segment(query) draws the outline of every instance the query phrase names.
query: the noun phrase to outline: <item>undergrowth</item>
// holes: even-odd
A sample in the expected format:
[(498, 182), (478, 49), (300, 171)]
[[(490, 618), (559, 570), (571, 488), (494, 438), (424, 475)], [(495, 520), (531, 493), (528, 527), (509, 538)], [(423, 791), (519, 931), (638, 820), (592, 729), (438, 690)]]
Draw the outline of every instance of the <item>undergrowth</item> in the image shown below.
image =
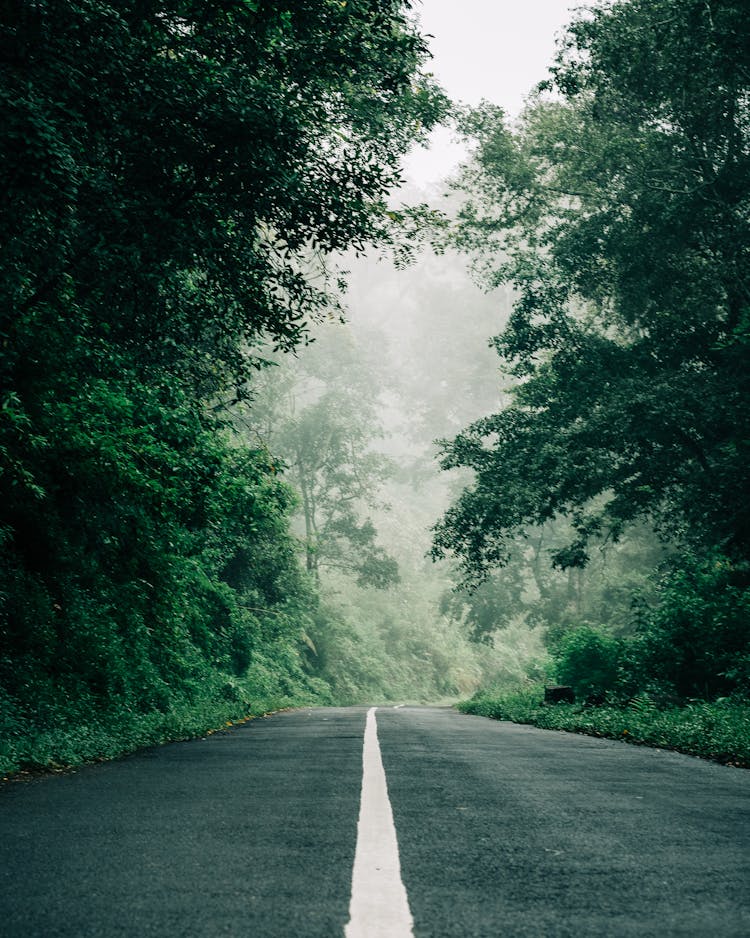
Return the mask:
[(480, 691), (471, 699), (457, 705), (461, 712), (536, 726), (544, 729), (568, 731), (589, 735), (623, 740), (631, 743), (678, 751), (729, 765), (750, 768), (750, 708), (746, 702), (724, 699), (713, 702), (694, 701), (678, 706), (661, 707), (646, 694), (640, 694), (626, 703), (591, 707), (575, 704), (544, 705), (542, 685), (535, 685), (509, 692)]
[(86, 714), (81, 706), (49, 708), (42, 723), (38, 713), (26, 716), (0, 693), (0, 778), (17, 773), (54, 771), (117, 758), (147, 746), (202, 736), (272, 711), (298, 706), (331, 703), (330, 690), (326, 682), (293, 671), (281, 672), (278, 663), (259, 657), (242, 678), (216, 672), (205, 672), (201, 680), (185, 685), (170, 695), (161, 708), (142, 712), (119, 701), (107, 707), (92, 705)]

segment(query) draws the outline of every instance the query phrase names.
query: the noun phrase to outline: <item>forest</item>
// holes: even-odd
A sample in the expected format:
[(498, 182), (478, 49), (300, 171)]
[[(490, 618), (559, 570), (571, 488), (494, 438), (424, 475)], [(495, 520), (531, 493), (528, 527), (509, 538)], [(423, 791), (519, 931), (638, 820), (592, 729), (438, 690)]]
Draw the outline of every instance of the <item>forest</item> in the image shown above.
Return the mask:
[[(10, 0), (0, 12), (2, 211), (0, 215), (0, 772), (51, 769), (110, 758), (151, 743), (202, 735), (272, 710), (314, 704), (454, 703), (471, 712), (678, 748), (737, 764), (750, 765), (750, 354), (750, 17), (742, 0), (612, 0), (578, 11), (517, 120), (489, 100), (474, 108), (450, 100), (430, 71), (429, 45), (410, 0), (125, 0), (114, 8), (95, 0)], [(405, 184), (402, 160), (439, 125), (452, 126), (468, 148), (463, 166), (438, 189)], [(576, 703), (542, 707), (544, 685), (571, 686)]]

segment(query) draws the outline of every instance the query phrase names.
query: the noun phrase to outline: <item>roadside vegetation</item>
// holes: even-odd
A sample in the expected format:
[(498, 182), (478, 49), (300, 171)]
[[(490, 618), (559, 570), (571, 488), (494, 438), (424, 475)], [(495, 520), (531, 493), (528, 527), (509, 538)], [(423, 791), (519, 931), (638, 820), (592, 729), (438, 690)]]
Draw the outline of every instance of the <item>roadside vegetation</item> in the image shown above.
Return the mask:
[(571, 689), (576, 703), (545, 703), (545, 683), (537, 679), (510, 686), (486, 687), (458, 705), (463, 712), (559, 730), (566, 730), (676, 750), (736, 766), (750, 767), (750, 708), (747, 695), (747, 625), (750, 615), (748, 592), (733, 584), (733, 569), (724, 561), (715, 558), (702, 567), (692, 566), (677, 577), (672, 566), (654, 593), (652, 604), (631, 613), (630, 628), (617, 631), (602, 626), (563, 624), (547, 631), (547, 657), (540, 665), (547, 683)]
[[(724, 761), (748, 765), (750, 673), (750, 405), (750, 120), (750, 21), (744, 3), (712, 4), (689, 0), (620, 0), (577, 15), (559, 46), (556, 62), (515, 125), (491, 104), (464, 111), (460, 119), (474, 152), (454, 184), (462, 202), (447, 238), (471, 254), (477, 274), (489, 287), (510, 283), (518, 293), (508, 323), (493, 341), (510, 388), (505, 406), (443, 443), (443, 466), (474, 471), (472, 479), (437, 525), (434, 553), (457, 560), (471, 605), (493, 592), (514, 600), (517, 611), (544, 631), (549, 679), (573, 687), (578, 704), (540, 707), (540, 690), (496, 694), (488, 689), (463, 706), (473, 712), (678, 748)], [(491, 642), (500, 620), (495, 614), (476, 619), (480, 636)]]
[(544, 705), (544, 684), (513, 691), (483, 691), (457, 705), (461, 712), (536, 726), (545, 729), (566, 731), (621, 740), (631, 743), (678, 751), (733, 766), (750, 768), (750, 710), (746, 702), (726, 699), (711, 702), (701, 701), (666, 707), (645, 694), (623, 702), (613, 699), (611, 703), (593, 707), (578, 704), (560, 703), (552, 705)]
[(301, 566), (290, 520), (298, 500), (273, 453), (237, 433), (231, 416), (273, 348), (291, 352), (305, 343), (310, 322), (339, 316), (342, 281), (332, 258), (345, 250), (394, 240), (384, 199), (398, 183), (400, 157), (443, 115), (446, 101), (422, 69), (428, 52), (403, 3), (192, 2), (120, 3), (21, 0), (4, 5), (0, 20), (3, 69), (0, 97), (2, 186), (0, 296), (0, 770), (110, 756), (147, 742), (201, 732), (243, 715), (293, 703), (331, 700), (331, 686), (304, 654), (321, 607), (315, 578)]

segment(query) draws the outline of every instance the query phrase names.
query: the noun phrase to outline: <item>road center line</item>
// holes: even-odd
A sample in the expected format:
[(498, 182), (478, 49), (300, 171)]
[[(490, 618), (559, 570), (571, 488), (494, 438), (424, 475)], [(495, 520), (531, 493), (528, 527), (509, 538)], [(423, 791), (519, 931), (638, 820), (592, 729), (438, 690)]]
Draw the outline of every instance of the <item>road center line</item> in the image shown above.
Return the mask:
[(405, 889), (401, 877), (397, 838), (377, 734), (375, 708), (368, 710), (364, 739), (362, 788), (350, 907), (350, 919), (345, 929), (345, 938), (412, 938), (412, 918)]

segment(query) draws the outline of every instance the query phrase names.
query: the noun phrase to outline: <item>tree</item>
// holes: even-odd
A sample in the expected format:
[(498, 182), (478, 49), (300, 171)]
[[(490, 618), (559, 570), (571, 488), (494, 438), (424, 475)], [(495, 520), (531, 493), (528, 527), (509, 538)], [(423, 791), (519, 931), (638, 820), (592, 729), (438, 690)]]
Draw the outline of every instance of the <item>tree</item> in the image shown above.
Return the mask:
[(399, 156), (439, 117), (443, 101), (418, 70), (427, 52), (400, 2), (197, 2), (120, 4), (116, 16), (106, 5), (57, 0), (36, 4), (17, 0), (5, 7), (2, 160), (5, 174), (2, 241), (10, 245), (3, 296), (6, 376), (18, 380), (27, 346), (22, 340), (30, 327), (51, 329), (61, 311), (74, 335), (121, 342), (135, 360), (181, 380), (188, 376), (202, 393), (216, 391), (227, 369), (236, 379), (246, 374), (246, 356), (238, 354), (237, 336), (251, 343), (265, 333), (284, 348), (299, 342), (305, 319), (329, 303), (323, 275), (322, 257), (385, 234), (384, 194), (399, 181)]
[(22, 710), (38, 714), (43, 700), (89, 700), (91, 708), (163, 706), (211, 671), (235, 668), (272, 644), (281, 622), (291, 644), (300, 631), (300, 617), (284, 610), (306, 591), (287, 532), (293, 498), (268, 454), (230, 435), (225, 404), (246, 395), (263, 343), (290, 350), (302, 342), (309, 321), (337, 312), (338, 276), (330, 259), (336, 252), (391, 238), (385, 196), (399, 180), (399, 157), (444, 113), (445, 101), (422, 70), (427, 51), (401, 0), (207, 0), (126, 0), (113, 6), (93, 0), (9, 0), (0, 12), (0, 162), (2, 178), (0, 293), (0, 681)]
[(750, 144), (748, 90), (750, 83), (750, 21), (741, 2), (716, 4), (702, 0), (633, 0), (602, 5), (572, 23), (551, 74), (515, 131), (507, 127), (500, 111), (488, 105), (464, 115), (464, 128), (476, 141), (476, 152), (458, 184), (470, 196), (459, 217), (458, 240), (466, 248), (477, 251), (491, 282), (512, 281), (519, 293), (509, 325), (494, 343), (507, 368), (518, 380), (511, 403), (498, 414), (476, 422), (444, 447), (443, 466), (470, 466), (477, 475), (436, 529), (435, 553), (457, 552), (471, 581), (507, 560), (514, 536), (561, 514), (573, 520), (574, 536), (553, 558), (562, 568), (586, 565), (591, 540), (618, 537), (636, 518), (647, 518), (666, 536), (702, 552), (717, 548), (733, 559), (740, 577), (750, 554), (748, 391)]
[(306, 568), (317, 580), (321, 569), (334, 569), (355, 577), (359, 585), (385, 588), (398, 582), (398, 565), (377, 542), (377, 531), (368, 512), (378, 505), (378, 493), (390, 472), (390, 462), (372, 446), (380, 433), (376, 413), (378, 390), (365, 356), (344, 330), (337, 337), (327, 334), (325, 351), (314, 345), (294, 368), (288, 364), (280, 375), (271, 370), (265, 388), (258, 388), (245, 425), (284, 460), (286, 477), (299, 494)]
[(305, 548), (307, 569), (317, 576), (320, 567), (331, 567), (355, 574), (360, 584), (384, 587), (397, 582), (397, 565), (376, 542), (376, 530), (370, 518), (361, 518), (361, 509), (373, 503), (373, 494), (383, 482), (387, 469), (386, 460), (370, 450), (372, 427), (369, 418), (354, 410), (351, 400), (343, 399), (337, 392), (328, 392), (318, 401), (308, 406), (286, 425), (282, 444), (289, 460), (290, 478), (300, 492), (305, 528)]

